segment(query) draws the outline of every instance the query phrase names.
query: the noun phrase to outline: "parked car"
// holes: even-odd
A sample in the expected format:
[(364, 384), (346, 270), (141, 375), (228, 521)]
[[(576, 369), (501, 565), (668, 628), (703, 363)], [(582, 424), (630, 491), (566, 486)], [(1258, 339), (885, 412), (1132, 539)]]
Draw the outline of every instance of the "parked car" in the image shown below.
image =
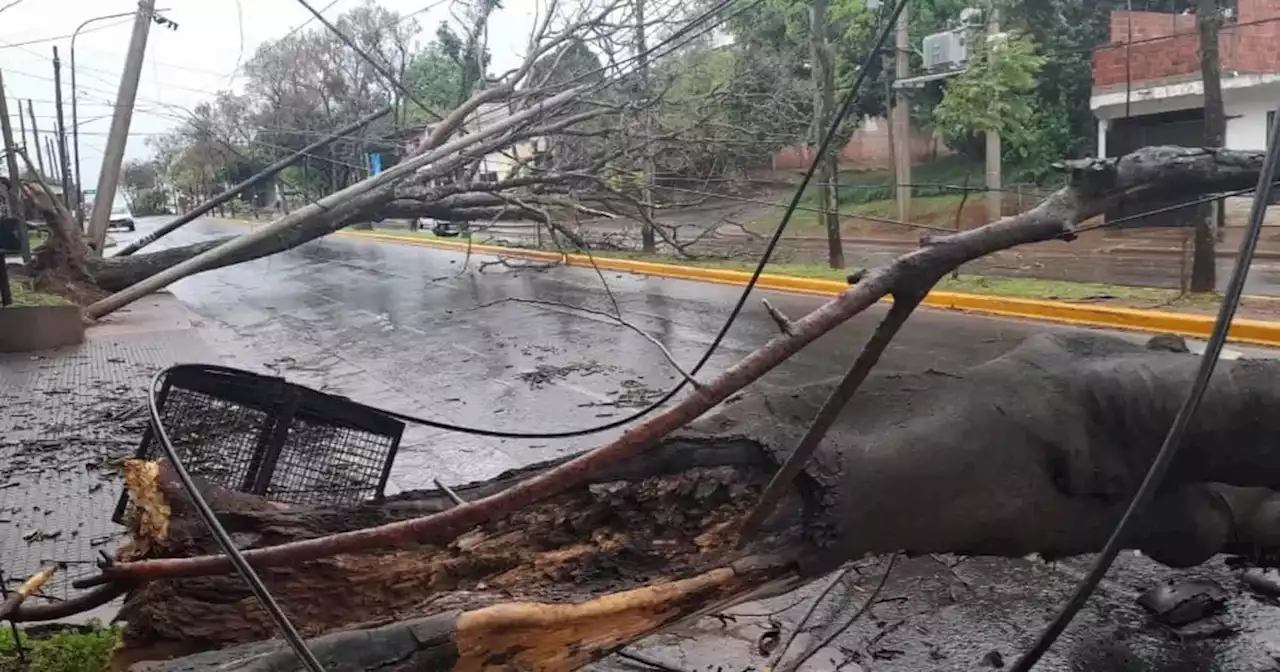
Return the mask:
[(417, 226), (420, 230), (426, 222), (430, 222), (431, 226), (430, 230), (435, 235), (441, 237), (455, 237), (467, 233), (468, 229), (468, 223), (426, 219), (421, 218), (417, 220)]
[(117, 199), (113, 204), (108, 221), (108, 228), (122, 228), (128, 231), (135, 231), (136, 227), (132, 213), (127, 203), (122, 199)]

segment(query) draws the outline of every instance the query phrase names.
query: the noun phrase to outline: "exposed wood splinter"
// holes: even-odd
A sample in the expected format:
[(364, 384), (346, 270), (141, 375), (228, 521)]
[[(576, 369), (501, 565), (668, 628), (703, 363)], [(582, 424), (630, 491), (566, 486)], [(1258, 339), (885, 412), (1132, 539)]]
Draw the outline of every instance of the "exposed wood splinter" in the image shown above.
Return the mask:
[(29, 596), (38, 592), (43, 586), (57, 571), (58, 565), (54, 564), (32, 575), (0, 605), (0, 621), (9, 618)]

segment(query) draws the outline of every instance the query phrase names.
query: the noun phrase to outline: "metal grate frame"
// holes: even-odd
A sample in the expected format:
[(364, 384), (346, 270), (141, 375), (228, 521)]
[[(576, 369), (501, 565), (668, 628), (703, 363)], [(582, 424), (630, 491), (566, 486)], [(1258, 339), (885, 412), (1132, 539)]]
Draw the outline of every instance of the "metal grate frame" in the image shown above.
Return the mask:
[[(404, 423), (381, 412), (343, 397), (327, 394), (275, 377), (224, 367), (207, 365), (179, 365), (166, 372), (157, 400), (160, 413), (177, 454), (193, 475), (216, 485), (286, 503), (325, 506), (348, 505), (382, 497), (404, 428)], [(140, 459), (158, 459), (164, 454), (149, 426), (135, 455)], [(127, 492), (122, 494), (112, 519), (122, 524), (128, 507)]]

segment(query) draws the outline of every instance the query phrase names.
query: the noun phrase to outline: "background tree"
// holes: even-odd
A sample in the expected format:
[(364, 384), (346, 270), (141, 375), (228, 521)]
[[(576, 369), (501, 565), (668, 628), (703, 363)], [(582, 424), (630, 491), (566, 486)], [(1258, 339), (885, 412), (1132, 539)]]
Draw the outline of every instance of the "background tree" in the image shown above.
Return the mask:
[[(1221, 78), (1221, 65), (1219, 49), (1219, 34), (1223, 19), (1218, 0), (1197, 0), (1196, 24), (1199, 37), (1201, 74), (1204, 94), (1204, 146), (1209, 147), (1221, 147), (1225, 146), (1226, 123)], [(1195, 224), (1192, 267), (1189, 289), (1193, 292), (1213, 292), (1216, 288), (1215, 231), (1224, 217), (1222, 200), (1215, 204), (1205, 204)]]
[(160, 173), (154, 161), (132, 159), (125, 162), (122, 168), (120, 180), (120, 189), (134, 214), (138, 216), (160, 214), (155, 198), (150, 194), (158, 190)]
[(954, 147), (972, 143), (974, 138), (988, 132), (1000, 133), (1005, 154), (1014, 164), (1040, 166), (1047, 172), (1053, 161), (1061, 159), (1044, 148), (1042, 135), (1046, 124), (1037, 106), (1036, 79), (1046, 59), (1037, 54), (1032, 38), (1019, 32), (1011, 31), (990, 39), (979, 36), (970, 43), (974, 45), (966, 71), (947, 82), (942, 100), (934, 110), (934, 120), (947, 142)]

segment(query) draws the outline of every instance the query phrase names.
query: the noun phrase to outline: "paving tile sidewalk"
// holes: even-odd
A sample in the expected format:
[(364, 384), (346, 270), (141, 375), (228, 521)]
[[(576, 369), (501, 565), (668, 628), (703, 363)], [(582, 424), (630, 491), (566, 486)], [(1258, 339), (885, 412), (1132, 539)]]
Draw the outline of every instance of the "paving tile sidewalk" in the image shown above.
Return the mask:
[(103, 324), (91, 328), (83, 345), (37, 353), (0, 355), (0, 568), (10, 589), (50, 561), (68, 564), (45, 588), (44, 595), (61, 600), (76, 594), (70, 580), (92, 573), (98, 550), (114, 550), (122, 539), (123, 529), (109, 520), (122, 489), (119, 467), (136, 449), (145, 428), (145, 390), (152, 376), (163, 367), (180, 362), (217, 362), (220, 358), (201, 336), (185, 307), (171, 296), (163, 294), (147, 298)]

